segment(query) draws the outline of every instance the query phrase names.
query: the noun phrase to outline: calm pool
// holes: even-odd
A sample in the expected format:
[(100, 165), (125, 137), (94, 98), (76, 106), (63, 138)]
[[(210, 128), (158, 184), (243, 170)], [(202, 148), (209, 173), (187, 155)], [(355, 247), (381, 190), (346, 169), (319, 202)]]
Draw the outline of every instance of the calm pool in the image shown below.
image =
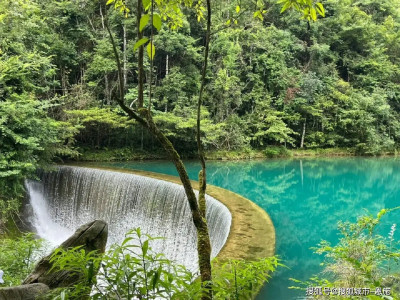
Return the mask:
[[(400, 205), (400, 159), (392, 158), (337, 158), (333, 159), (265, 160), (229, 162), (221, 161), (211, 161), (207, 162), (209, 183), (236, 192), (253, 201), (269, 213), (276, 227), (277, 253), (288, 268), (280, 268), (256, 299), (286, 300), (300, 298), (304, 292), (287, 289), (293, 284), (289, 278), (304, 280), (321, 271), (322, 257), (314, 253), (309, 247), (315, 247), (322, 238), (336, 244), (338, 237), (336, 228), (338, 220), (353, 221), (367, 210), (375, 215), (383, 208), (391, 208)], [(173, 175), (177, 175), (172, 163), (163, 161), (115, 163), (106, 164), (118, 167), (145, 170)], [(379, 229), (382, 235), (389, 234), (391, 224), (400, 222), (400, 211), (384, 217)], [(186, 165), (191, 179), (196, 179), (200, 166), (196, 161), (187, 161)], [(399, 233), (395, 232), (395, 239), (399, 240)]]

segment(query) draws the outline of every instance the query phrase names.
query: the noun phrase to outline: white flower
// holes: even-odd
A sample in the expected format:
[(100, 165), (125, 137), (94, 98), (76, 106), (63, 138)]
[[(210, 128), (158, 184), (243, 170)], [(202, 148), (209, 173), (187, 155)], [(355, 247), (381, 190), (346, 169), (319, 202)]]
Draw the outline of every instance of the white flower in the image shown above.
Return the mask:
[(394, 240), (393, 235), (394, 237), (394, 233), (396, 229), (396, 224), (394, 224), (391, 226), (391, 230), (389, 234), (389, 240), (393, 241)]
[(3, 277), (2, 279), (4, 272), (3, 270), (0, 270), (0, 284), (3, 284), (4, 282)]

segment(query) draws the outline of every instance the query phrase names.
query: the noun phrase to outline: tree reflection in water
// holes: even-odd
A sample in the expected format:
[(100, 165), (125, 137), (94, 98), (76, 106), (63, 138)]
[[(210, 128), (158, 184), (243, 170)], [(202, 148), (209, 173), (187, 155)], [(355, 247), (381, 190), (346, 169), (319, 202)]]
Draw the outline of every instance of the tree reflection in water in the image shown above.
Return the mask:
[[(305, 280), (321, 270), (322, 257), (314, 254), (310, 248), (316, 246), (322, 238), (336, 244), (337, 238), (337, 221), (354, 221), (358, 215), (365, 214), (365, 209), (374, 214), (383, 208), (390, 208), (400, 205), (400, 160), (395, 158), (325, 158), (321, 159), (233, 161), (208, 161), (209, 183), (231, 190), (248, 198), (267, 211), (270, 215), (276, 228), (277, 244), (277, 254), (280, 255), (288, 269), (281, 268), (262, 293), (259, 299), (291, 299), (298, 295), (299, 291), (287, 290), (291, 283), (288, 278)], [(114, 166), (137, 169), (176, 175), (172, 165), (167, 162), (134, 162), (125, 164), (113, 163)], [(396, 212), (382, 220), (380, 228), (383, 235), (387, 235), (393, 223), (400, 218), (400, 213)], [(196, 179), (199, 166), (194, 162), (187, 162), (188, 170), (192, 179)]]

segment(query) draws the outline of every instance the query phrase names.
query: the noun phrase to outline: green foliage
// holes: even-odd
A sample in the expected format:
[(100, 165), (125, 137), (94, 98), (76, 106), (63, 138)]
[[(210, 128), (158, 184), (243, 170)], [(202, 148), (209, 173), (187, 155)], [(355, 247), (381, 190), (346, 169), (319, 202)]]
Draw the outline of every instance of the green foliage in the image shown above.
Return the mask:
[(73, 136), (76, 132), (75, 128), (68, 123), (49, 117), (55, 109), (55, 103), (49, 94), (51, 88), (56, 88), (57, 84), (54, 79), (57, 73), (54, 60), (55, 53), (49, 53), (50, 45), (54, 36), (49, 38), (50, 26), (39, 13), (40, 9), (39, 4), (35, 2), (17, 1), (0, 1), (0, 136), (0, 228), (10, 216), (18, 210), (20, 198), (23, 194), (23, 181), (26, 177), (31, 176), (39, 166), (44, 166), (51, 162), (51, 158), (77, 154), (72, 148)]
[(49, 162), (51, 157), (57, 154), (64, 154), (69, 153), (68, 148), (60, 145), (61, 141), (60, 136), (67, 135), (64, 123), (57, 122), (46, 115), (46, 111), (50, 104), (45, 102), (39, 102), (25, 94), (19, 96), (13, 95), (9, 101), (0, 102), (0, 130), (2, 137), (0, 144), (2, 151), (0, 155), (0, 178), (18, 178), (23, 177), (33, 172), (39, 164)]
[[(220, 0), (212, 4), (213, 15), (209, 65), (204, 93), (205, 128), (203, 133), (208, 151), (231, 151), (249, 147), (261, 151), (270, 146), (286, 146), (293, 149), (299, 148), (304, 137), (304, 148), (351, 148), (363, 155), (376, 155), (394, 152), (399, 147), (400, 81), (400, 30), (399, 2), (386, 0), (345, 0), (313, 1), (309, 0), (251, 1), (235, 2)], [(144, 12), (141, 22), (136, 25), (134, 4), (119, 0), (102, 1), (109, 6), (107, 12), (92, 1), (0, 1), (0, 101), (9, 101), (13, 94), (43, 101), (56, 99), (60, 106), (46, 108), (50, 116), (59, 121), (84, 118), (66, 115), (65, 111), (89, 109), (94, 117), (95, 108), (113, 111), (116, 106), (115, 98), (119, 95), (117, 70), (112, 48), (105, 29), (105, 21), (109, 24), (115, 38), (123, 69), (128, 105), (135, 105), (137, 96), (137, 49), (145, 46), (148, 54), (143, 63), (147, 74), (153, 64), (152, 93), (154, 112), (177, 147), (187, 155), (195, 151), (196, 144), (188, 138), (193, 135), (193, 118), (199, 90), (199, 76), (202, 65), (204, 25), (205, 2), (166, 0), (142, 1)], [(76, 137), (80, 149), (95, 148), (140, 148), (149, 151), (159, 151), (157, 143), (135, 126), (115, 126), (108, 123), (112, 117), (99, 112), (108, 122), (75, 122), (83, 126)], [(122, 112), (116, 112), (115, 122), (125, 124)], [(137, 42), (137, 26), (145, 36)]]
[(278, 3), (281, 3), (283, 6), (281, 10), (281, 13), (285, 12), (288, 8), (293, 8), (303, 14), (302, 18), (308, 21), (316, 21), (317, 19), (317, 14), (323, 17), (325, 17), (325, 10), (323, 4), (320, 2), (313, 3), (315, 2), (312, 0), (279, 0)]
[(121, 161), (144, 160), (168, 159), (167, 155), (161, 151), (147, 151), (138, 149), (126, 148), (112, 148), (90, 149), (80, 149), (81, 154), (77, 160), (84, 161), (100, 162), (103, 161)]
[(288, 157), (292, 154), (284, 147), (267, 147), (264, 151), (266, 157), (271, 158), (284, 157)]
[(250, 262), (242, 260), (229, 260), (228, 262), (221, 264), (217, 261), (214, 261), (213, 269), (214, 269), (213, 291), (215, 299), (254, 299), (262, 286), (276, 269), (278, 267), (283, 265), (279, 263), (279, 259), (275, 257), (271, 257)]
[(0, 270), (4, 270), (4, 284), (0, 284), (0, 286), (6, 286), (19, 285), (33, 269), (37, 260), (43, 256), (46, 250), (46, 246), (43, 240), (36, 239), (33, 233), (27, 233), (15, 239), (7, 239), (9, 238), (0, 239)]
[[(311, 278), (308, 282), (303, 282), (296, 280), (292, 280), (300, 285), (309, 286), (341, 287), (346, 288), (363, 287), (370, 288), (372, 292), (377, 288), (388, 287), (392, 287), (391, 296), (396, 300), (399, 296), (398, 283), (400, 279), (397, 267), (400, 260), (400, 253), (399, 242), (393, 238), (396, 227), (396, 223), (392, 226), (388, 236), (382, 236), (377, 233), (377, 228), (382, 218), (388, 213), (399, 208), (399, 207), (392, 209), (383, 209), (375, 216), (369, 214), (359, 217), (355, 223), (345, 222), (339, 222), (338, 227), (341, 237), (337, 245), (333, 246), (328, 241), (322, 241), (315, 250), (315, 253), (325, 255), (324, 270), (321, 275)], [(328, 298), (340, 299), (340, 296), (331, 296)], [(376, 299), (374, 294), (367, 299)]]
[(39, 102), (27, 94), (13, 94), (5, 101), (0, 102), (0, 177), (0, 214), (1, 226), (10, 215), (16, 212), (19, 205), (17, 200), (22, 196), (24, 191), (23, 182), (26, 177), (32, 176), (36, 169), (40, 166), (44, 166), (51, 162), (52, 158), (57, 155), (62, 156), (75, 154), (70, 145), (73, 141), (73, 134), (75, 134), (75, 129), (69, 123), (56, 121), (48, 117), (46, 112), (52, 105), (48, 102)]
[[(51, 258), (55, 269), (69, 270), (74, 274), (80, 275), (80, 283), (63, 291), (64, 295), (68, 295), (68, 299), (78, 298), (90, 292), (92, 283), (94, 288), (91, 299), (104, 299), (118, 297), (129, 299), (143, 298), (148, 299), (172, 299), (174, 294), (179, 293), (185, 299), (194, 299), (188, 296), (195, 296), (194, 288), (199, 289), (198, 285), (189, 285), (193, 278), (192, 274), (183, 267), (175, 265), (161, 254), (157, 254), (152, 251), (151, 244), (156, 238), (141, 233), (140, 229), (136, 229), (127, 233), (125, 239), (121, 245), (114, 245), (102, 256), (94, 252), (86, 253), (81, 249), (77, 248), (66, 251), (61, 249), (57, 250)], [(93, 270), (100, 269), (97, 277)]]
[[(183, 266), (176, 265), (161, 254), (154, 253), (151, 247), (151, 242), (160, 238), (154, 238), (146, 234), (141, 233), (140, 229), (134, 229), (126, 234), (126, 238), (121, 245), (113, 245), (103, 256), (95, 252), (85, 253), (80, 247), (68, 250), (59, 249), (52, 255), (53, 269), (68, 270), (82, 279), (76, 286), (54, 291), (48, 297), (52, 299), (76, 299), (85, 295), (92, 291), (90, 299), (105, 299), (117, 297), (127, 299), (200, 299), (202, 290), (201, 286), (195, 275), (186, 270)], [(214, 276), (213, 286), (215, 299), (251, 299), (262, 285), (271, 275), (280, 264), (276, 256), (251, 262), (233, 260), (223, 263), (217, 261), (213, 263)], [(97, 268), (100, 272), (96, 275)]]

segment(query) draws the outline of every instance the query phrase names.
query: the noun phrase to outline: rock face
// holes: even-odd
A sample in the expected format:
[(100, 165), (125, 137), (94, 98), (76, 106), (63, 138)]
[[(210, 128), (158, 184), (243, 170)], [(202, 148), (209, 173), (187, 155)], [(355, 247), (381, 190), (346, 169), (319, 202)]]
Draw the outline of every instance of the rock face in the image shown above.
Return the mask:
[[(46, 292), (50, 289), (69, 286), (74, 284), (79, 280), (79, 276), (71, 276), (70, 272), (66, 270), (49, 272), (52, 267), (52, 263), (50, 263), (50, 259), (53, 253), (40, 260), (31, 274), (24, 280), (23, 285), (14, 287), (0, 289), (0, 300), (24, 300), (35, 299), (35, 297)], [(104, 253), (108, 235), (108, 227), (107, 223), (101, 220), (96, 220), (79, 227), (72, 236), (62, 243), (59, 247), (64, 249), (73, 248), (79, 246), (83, 246), (84, 251), (88, 252), (96, 250), (100, 253)]]
[[(73, 235), (60, 245), (61, 248), (67, 249), (83, 245), (83, 249), (87, 252), (95, 250), (104, 253), (108, 235), (108, 227), (106, 222), (100, 220), (96, 220), (79, 227)], [(52, 253), (51, 254), (39, 261), (32, 273), (26, 278), (23, 284), (40, 283), (46, 284), (50, 289), (69, 286), (78, 280), (77, 276), (71, 276), (70, 272), (66, 271), (61, 271), (48, 273), (52, 266), (50, 260)]]
[(32, 284), (17, 286), (16, 287), (4, 288), (0, 289), (0, 299), (3, 300), (34, 300), (36, 297), (49, 291), (49, 287), (47, 285), (39, 283), (34, 283), (36, 284)]

